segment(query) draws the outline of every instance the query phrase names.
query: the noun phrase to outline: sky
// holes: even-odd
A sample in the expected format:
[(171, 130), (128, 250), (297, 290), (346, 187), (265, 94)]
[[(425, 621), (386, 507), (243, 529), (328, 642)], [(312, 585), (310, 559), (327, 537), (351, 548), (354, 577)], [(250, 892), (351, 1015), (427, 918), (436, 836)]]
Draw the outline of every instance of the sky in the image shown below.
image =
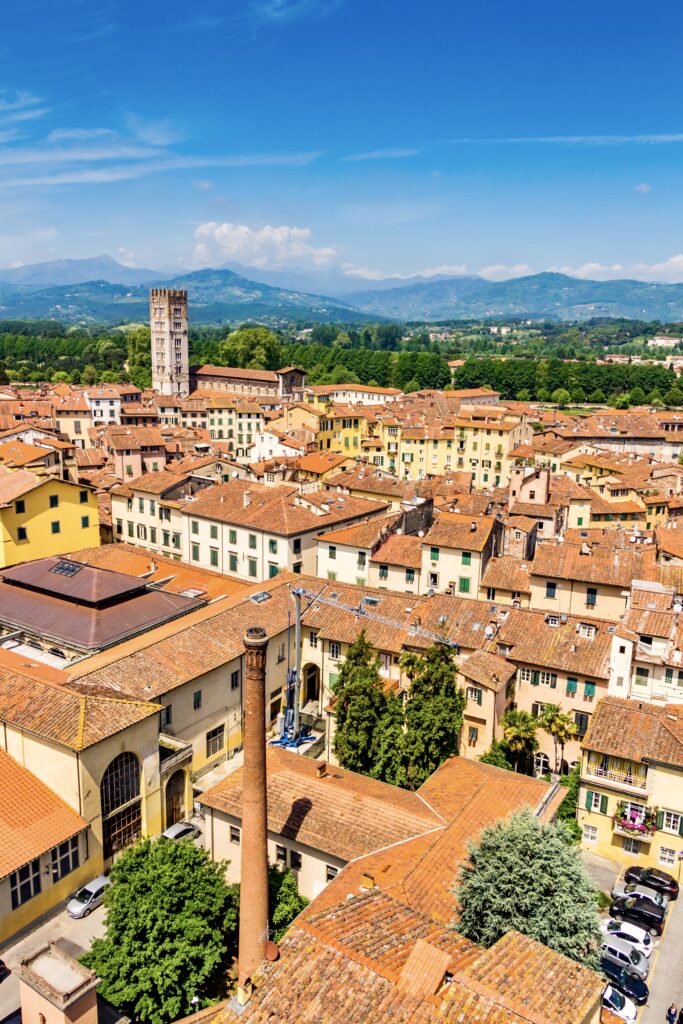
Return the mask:
[(481, 0), (467, 5), (453, 0), (196, 0), (4, 0), (0, 49), (0, 268), (56, 258), (109, 254), (127, 265), (172, 270), (235, 262), (254, 267), (342, 273), (362, 287), (380, 277), (442, 272), (480, 273), (494, 280), (550, 269), (592, 278), (634, 277), (656, 281), (683, 281), (683, 78), (680, 55), (683, 5), (673, 0), (648, 5), (634, 0), (517, 0)]

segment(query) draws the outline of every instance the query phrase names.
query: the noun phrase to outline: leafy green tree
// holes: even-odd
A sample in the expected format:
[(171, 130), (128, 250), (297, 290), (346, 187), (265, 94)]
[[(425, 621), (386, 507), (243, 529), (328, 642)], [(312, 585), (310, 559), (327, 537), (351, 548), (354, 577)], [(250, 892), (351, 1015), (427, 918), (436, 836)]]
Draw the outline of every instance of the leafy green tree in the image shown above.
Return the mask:
[(646, 397), (645, 393), (641, 387), (635, 387), (629, 394), (630, 404), (633, 406), (640, 406), (646, 404)]
[(462, 729), (465, 700), (463, 691), (457, 685), (457, 671), (452, 648), (443, 643), (437, 642), (428, 649), (411, 684), (405, 707), (405, 726), (404, 751), (406, 784), (407, 788), (417, 788), (450, 756), (457, 754), (460, 733)]
[(572, 389), (571, 394), (571, 401), (577, 404), (586, 403), (586, 394), (584, 390), (581, 386), (579, 386)]
[(531, 391), (527, 388), (523, 388), (516, 393), (516, 399), (521, 402), (529, 402), (532, 396)]
[(349, 648), (347, 655), (341, 666), (338, 678), (332, 687), (336, 700), (335, 711), (336, 725), (334, 748), (340, 764), (345, 768), (368, 775), (372, 775), (384, 717), (387, 712), (387, 701), (379, 671), (379, 665), (363, 630)]
[(407, 381), (403, 388), (404, 393), (408, 394), (416, 392), (420, 390), (420, 384), (418, 380), (414, 377)]
[(539, 388), (537, 391), (537, 397), (538, 401), (544, 403), (549, 401), (551, 396), (549, 390), (546, 388)]
[(647, 396), (646, 401), (648, 405), (653, 406), (659, 406), (663, 405), (663, 397), (659, 389), (655, 387)]
[(553, 402), (560, 406), (560, 407), (565, 406), (571, 401), (571, 394), (564, 388), (557, 388), (552, 393), (551, 397)]
[[(222, 364), (241, 367), (266, 369), (275, 370), (281, 365), (281, 350), (280, 341), (277, 335), (265, 327), (259, 326), (244, 326), (228, 335), (226, 340), (218, 344), (218, 356)], [(333, 334), (336, 338), (336, 329)]]
[(51, 377), (50, 379), (52, 383), (71, 383), (72, 379), (71, 375), (65, 371), (56, 371)]
[(479, 843), (469, 845), (469, 859), (460, 871), (455, 890), (460, 916), (455, 928), (472, 940), (488, 948), (511, 930), (518, 930), (573, 960), (597, 968), (600, 936), (596, 892), (585, 872), (579, 850), (571, 845), (565, 827), (541, 822), (526, 809), (506, 822), (499, 822), (483, 831)]
[(269, 912), (270, 922), (273, 929), (273, 941), (279, 943), (292, 922), (309, 904), (309, 900), (299, 893), (296, 879), (289, 868), (282, 870), (276, 865), (270, 865), (268, 879), (269, 885)]
[(618, 395), (617, 395), (614, 401), (614, 408), (620, 410), (628, 409), (630, 405), (630, 397), (628, 393), (623, 393)]
[(565, 744), (576, 736), (577, 728), (573, 720), (568, 714), (564, 713), (559, 704), (546, 704), (539, 719), (541, 728), (549, 734), (553, 740), (554, 748), (554, 770), (557, 775), (559, 768), (559, 764), (563, 757)]
[(600, 389), (596, 389), (592, 391), (588, 397), (591, 403), (599, 404), (603, 404), (605, 401), (605, 395)]
[(508, 756), (509, 752), (505, 744), (500, 741), (494, 740), (486, 753), (480, 756), (479, 760), (484, 763), (488, 764), (511, 771), (514, 770), (513, 765)]
[(227, 955), (235, 951), (237, 920), (237, 893), (224, 880), (225, 864), (213, 863), (206, 852), (186, 839), (177, 842), (147, 839), (126, 850), (111, 869), (112, 886), (106, 891), (105, 904), (107, 909), (105, 937), (95, 940), (83, 962), (101, 978), (100, 993), (118, 1009), (144, 1024), (166, 1024), (190, 1013), (194, 995), (206, 1005), (222, 991)]
[(664, 401), (667, 406), (673, 406), (677, 407), (683, 405), (683, 392), (677, 386), (673, 386), (664, 396)]
[(89, 385), (95, 384), (97, 382), (98, 374), (97, 368), (91, 364), (87, 364), (83, 371), (82, 379), (84, 384)]
[(538, 749), (537, 730), (537, 720), (528, 712), (516, 709), (507, 711), (501, 718), (504, 740), (506, 745), (514, 757), (514, 770), (519, 772), (520, 762), (527, 764), (534, 752)]
[(576, 843), (580, 842), (582, 833), (576, 817), (580, 782), (580, 765), (577, 763), (566, 776), (562, 778), (561, 783), (567, 787), (567, 793), (558, 810), (558, 819), (565, 827), (572, 841)]

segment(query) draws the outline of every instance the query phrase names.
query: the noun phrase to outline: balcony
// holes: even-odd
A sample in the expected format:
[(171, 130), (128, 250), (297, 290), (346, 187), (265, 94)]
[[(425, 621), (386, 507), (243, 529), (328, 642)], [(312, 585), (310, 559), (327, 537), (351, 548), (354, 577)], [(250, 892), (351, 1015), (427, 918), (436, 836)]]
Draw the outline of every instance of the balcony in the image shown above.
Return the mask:
[(657, 814), (656, 809), (646, 808), (640, 813), (634, 808), (630, 808), (626, 802), (620, 801), (617, 805), (616, 811), (612, 819), (613, 823), (613, 830), (615, 834), (647, 843), (651, 843), (657, 828)]
[(193, 750), (192, 743), (188, 744), (166, 733), (160, 733), (159, 741), (160, 773), (165, 775), (179, 767), (191, 763), (193, 754)]
[(621, 788), (629, 792), (634, 792), (642, 793), (647, 791), (647, 776), (641, 777), (630, 772), (622, 772), (612, 769), (607, 769), (588, 764), (585, 769), (584, 774), (587, 780), (601, 780), (618, 789)]

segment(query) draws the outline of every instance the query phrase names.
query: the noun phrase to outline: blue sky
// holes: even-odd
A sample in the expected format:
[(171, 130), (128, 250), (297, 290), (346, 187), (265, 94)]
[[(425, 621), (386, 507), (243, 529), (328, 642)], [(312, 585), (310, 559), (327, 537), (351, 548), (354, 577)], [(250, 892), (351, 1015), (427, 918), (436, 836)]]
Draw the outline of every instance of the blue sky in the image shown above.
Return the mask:
[(649, 6), (633, 0), (576, 0), (572, 3), (484, 0), (469, 6), (449, 0), (207, 0), (181, 4), (175, 0), (5, 0), (0, 41), (0, 266), (105, 253), (137, 266), (194, 267), (233, 260), (267, 268), (334, 269), (360, 281), (450, 267), (498, 278), (551, 268), (593, 277), (632, 277), (683, 282), (683, 80), (680, 55), (683, 8), (672, 0)]

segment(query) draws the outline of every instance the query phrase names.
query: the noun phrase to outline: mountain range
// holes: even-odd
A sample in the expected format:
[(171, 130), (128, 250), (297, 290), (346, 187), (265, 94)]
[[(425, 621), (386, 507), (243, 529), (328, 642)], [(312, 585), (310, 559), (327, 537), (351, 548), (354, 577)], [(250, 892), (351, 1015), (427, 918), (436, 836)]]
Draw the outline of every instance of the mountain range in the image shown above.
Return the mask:
[(193, 323), (215, 323), (253, 319), (277, 324), (292, 321), (363, 323), (384, 319), (427, 321), (450, 319), (546, 318), (566, 321), (617, 317), (668, 322), (683, 321), (683, 284), (661, 284), (632, 280), (594, 281), (548, 272), (493, 283), (476, 275), (445, 275), (404, 279), (388, 278), (374, 282), (371, 289), (348, 290), (350, 278), (336, 271), (271, 271), (234, 264), (179, 274), (124, 266), (106, 255), (88, 259), (63, 259), (0, 271), (0, 319), (55, 319), (73, 323), (147, 321), (149, 286), (184, 288), (188, 291)]

